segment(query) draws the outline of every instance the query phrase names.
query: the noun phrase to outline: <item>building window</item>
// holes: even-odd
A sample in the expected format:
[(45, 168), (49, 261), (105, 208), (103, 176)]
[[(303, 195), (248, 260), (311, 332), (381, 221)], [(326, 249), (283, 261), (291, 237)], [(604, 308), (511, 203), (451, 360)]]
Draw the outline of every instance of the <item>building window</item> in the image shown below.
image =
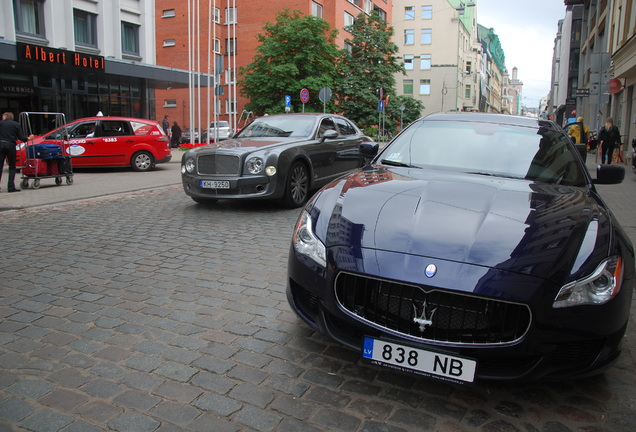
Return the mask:
[(404, 32), (404, 44), (407, 45), (413, 45), (414, 43), (414, 38), (415, 30), (413, 29), (405, 29)]
[(414, 62), (414, 55), (404, 55), (404, 66), (405, 70), (413, 70), (414, 66), (413, 64)]
[(431, 5), (425, 5), (421, 6), (421, 15), (422, 19), (432, 19), (433, 13), (433, 6)]
[(352, 15), (346, 12), (344, 14), (344, 22), (345, 28), (346, 28), (353, 25), (355, 20), (355, 17)]
[(465, 99), (470, 99), (471, 97), (471, 85), (466, 85), (465, 90)]
[(431, 54), (422, 54), (420, 57), (421, 60), (420, 65), (420, 69), (423, 70), (430, 70), (431, 68), (431, 64), (432, 58)]
[(353, 50), (353, 45), (351, 43), (345, 42), (344, 47), (345, 51), (350, 54), (352, 54)]
[(423, 79), (421, 80), (420, 81), (420, 89), (419, 94), (422, 95), (430, 95), (431, 92), (430, 81), (429, 79)]
[(428, 28), (426, 28), (421, 30), (421, 44), (431, 44), (432, 42), (432, 29)]
[(45, 38), (44, 14), (43, 8), (44, 0), (14, 0), (14, 7), (16, 32), (22, 34), (33, 35)]
[(212, 12), (212, 22), (219, 24), (220, 24), (221, 20), (220, 17), (221, 13), (219, 8), (215, 7), (213, 7)]
[(237, 22), (236, 12), (236, 8), (232, 7), (228, 8), (226, 8), (226, 24), (236, 24)]
[(404, 20), (411, 20), (415, 19), (415, 8), (412, 6), (405, 6), (404, 10), (405, 10)]
[(214, 38), (213, 45), (214, 53), (219, 54), (221, 53), (221, 42), (219, 38)]
[(139, 26), (135, 24), (124, 22), (122, 22), (122, 53), (128, 54), (139, 55)]
[(403, 80), (403, 93), (406, 94), (413, 94), (413, 80)]
[(226, 72), (225, 75), (226, 83), (229, 84), (236, 82), (236, 76), (235, 69), (233, 68), (229, 68), (224, 72)]
[(162, 11), (162, 18), (167, 18), (174, 17), (176, 16), (175, 11), (174, 9), (167, 9)]
[(176, 45), (176, 43), (174, 39), (168, 39), (163, 41), (163, 47), (172, 47)]
[(163, 108), (164, 107), (177, 107), (177, 103), (176, 99), (166, 99), (168, 100), (164, 100)]
[(235, 113), (237, 112), (236, 107), (236, 101), (232, 99), (228, 99), (227, 101), (226, 99), (226, 113)]
[(466, 74), (469, 75), (471, 74), (472, 68), (472, 63), (471, 61), (467, 61), (466, 64)]
[(323, 12), (322, 10), (323, 8), (321, 4), (317, 3), (314, 1), (312, 1), (312, 8), (311, 12), (312, 16), (320, 18), (324, 17), (323, 16)]
[(227, 38), (226, 41), (226, 52), (229, 56), (230, 55), (236, 54), (236, 39), (232, 38)]
[(73, 10), (74, 34), (74, 38), (77, 45), (97, 48), (96, 15), (91, 13), (76, 9)]

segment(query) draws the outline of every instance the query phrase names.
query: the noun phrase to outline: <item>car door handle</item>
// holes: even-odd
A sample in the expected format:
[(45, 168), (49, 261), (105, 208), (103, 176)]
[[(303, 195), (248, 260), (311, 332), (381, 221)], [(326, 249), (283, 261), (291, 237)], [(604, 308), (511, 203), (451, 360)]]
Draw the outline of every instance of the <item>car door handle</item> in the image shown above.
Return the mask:
[(129, 143), (134, 143), (134, 140), (127, 140), (124, 142)]

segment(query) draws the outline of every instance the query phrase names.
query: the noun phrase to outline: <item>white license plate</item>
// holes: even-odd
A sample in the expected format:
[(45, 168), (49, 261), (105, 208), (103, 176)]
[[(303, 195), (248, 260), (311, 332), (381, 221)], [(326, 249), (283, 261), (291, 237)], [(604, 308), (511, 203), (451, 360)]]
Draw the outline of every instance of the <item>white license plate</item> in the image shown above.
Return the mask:
[(200, 180), (200, 187), (202, 188), (223, 189), (229, 189), (230, 187), (230, 182), (228, 181), (212, 181)]
[(362, 357), (374, 364), (410, 372), (456, 381), (473, 382), (477, 365), (477, 361), (468, 359), (420, 349), (366, 337), (365, 336)]

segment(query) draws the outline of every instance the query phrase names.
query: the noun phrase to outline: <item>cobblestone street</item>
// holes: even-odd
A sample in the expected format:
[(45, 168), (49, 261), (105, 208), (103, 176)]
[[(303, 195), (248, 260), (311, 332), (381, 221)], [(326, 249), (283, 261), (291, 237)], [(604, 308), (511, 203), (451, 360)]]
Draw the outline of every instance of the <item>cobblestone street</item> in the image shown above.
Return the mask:
[[(274, 204), (225, 202), (209, 207), (197, 205), (184, 195), (180, 185), (141, 192), (0, 213), (2, 240), (0, 279), (0, 431), (246, 431), (434, 431), (535, 432), (596, 431), (632, 432), (636, 423), (636, 341), (634, 320), (629, 323), (625, 350), (618, 363), (604, 375), (570, 382), (549, 384), (480, 382), (473, 386), (460, 386), (393, 372), (361, 363), (358, 354), (315, 334), (292, 313), (285, 298), (286, 268), (291, 231), (299, 210), (284, 210)], [(636, 209), (633, 200), (636, 176), (627, 171), (624, 184), (602, 188), (620, 220), (626, 220)], [(634, 241), (635, 223), (624, 224)]]

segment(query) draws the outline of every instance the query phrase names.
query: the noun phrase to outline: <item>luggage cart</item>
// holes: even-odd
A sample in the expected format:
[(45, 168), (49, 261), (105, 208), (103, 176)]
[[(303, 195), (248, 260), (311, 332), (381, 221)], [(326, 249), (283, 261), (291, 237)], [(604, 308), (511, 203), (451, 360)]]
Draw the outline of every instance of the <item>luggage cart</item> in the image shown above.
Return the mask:
[(61, 185), (65, 178), (67, 186), (73, 184), (73, 176), (71, 158), (68, 150), (69, 146), (69, 138), (64, 114), (47, 112), (21, 112), (19, 121), (25, 135), (44, 135), (49, 131), (53, 130), (57, 131), (54, 137), (40, 144), (27, 143), (20, 145), (19, 150), (21, 177), (21, 188), (26, 190), (29, 186), (29, 181), (32, 180), (32, 188), (39, 189), (41, 179), (53, 178), (56, 185)]

